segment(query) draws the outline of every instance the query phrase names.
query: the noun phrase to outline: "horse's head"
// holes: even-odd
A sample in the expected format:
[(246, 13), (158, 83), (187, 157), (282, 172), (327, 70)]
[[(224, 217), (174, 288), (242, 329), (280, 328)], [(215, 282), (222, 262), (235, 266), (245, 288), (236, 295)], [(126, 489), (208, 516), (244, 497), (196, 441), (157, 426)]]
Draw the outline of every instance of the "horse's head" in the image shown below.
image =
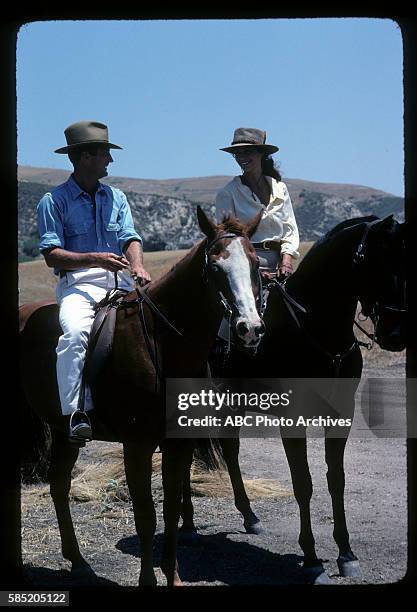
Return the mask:
[(375, 341), (384, 349), (391, 351), (402, 351), (406, 345), (405, 322), (405, 259), (404, 224), (400, 224), (391, 216), (367, 223), (355, 255), (355, 261), (362, 269), (361, 294), (359, 298), (361, 303), (363, 315), (368, 316), (372, 319), (375, 329)]
[(239, 342), (243, 348), (254, 348), (259, 344), (265, 328), (258, 311), (261, 297), (261, 283), (258, 259), (249, 239), (256, 230), (261, 217), (261, 213), (250, 222), (244, 225), (234, 217), (227, 217), (218, 225), (208, 218), (199, 206), (197, 212), (200, 228), (207, 238), (206, 245), (206, 273), (208, 281), (224, 304), (225, 308), (231, 312), (231, 322), (234, 335), (234, 340)]

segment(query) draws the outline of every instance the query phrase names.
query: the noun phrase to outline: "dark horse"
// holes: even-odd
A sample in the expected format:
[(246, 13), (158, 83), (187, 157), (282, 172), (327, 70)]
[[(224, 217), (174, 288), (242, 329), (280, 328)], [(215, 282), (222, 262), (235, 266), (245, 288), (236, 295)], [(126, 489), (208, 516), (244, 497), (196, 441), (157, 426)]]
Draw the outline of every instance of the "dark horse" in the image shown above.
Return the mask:
[[(307, 310), (305, 314), (289, 302), (276, 285), (271, 287), (264, 317), (266, 331), (255, 356), (251, 357), (238, 351), (232, 351), (226, 371), (213, 371), (216, 376), (245, 379), (263, 378), (346, 379), (340, 382), (344, 417), (353, 417), (355, 402), (354, 396), (362, 373), (362, 355), (353, 327), (359, 300), (363, 315), (370, 317), (374, 325), (374, 339), (384, 350), (399, 351), (405, 349), (405, 283), (404, 224), (399, 224), (391, 216), (381, 220), (372, 216), (348, 220), (339, 224), (313, 245), (293, 275), (286, 281), (284, 291)], [(291, 472), (294, 494), (299, 506), (301, 525), (299, 542), (304, 554), (304, 570), (306, 581), (315, 583), (326, 582), (328, 578), (316, 553), (310, 515), (312, 483), (307, 456), (306, 430), (300, 430), (296, 438), (281, 428), (281, 436)], [(342, 576), (359, 575), (359, 563), (350, 546), (344, 507), (344, 454), (349, 428), (341, 436), (329, 427), (325, 431), (325, 455), (328, 487), (332, 501), (334, 520), (334, 537), (339, 549), (338, 566)], [(246, 530), (254, 534), (262, 531), (261, 523), (251, 509), (244, 487), (238, 461), (239, 441), (238, 436), (220, 441), (233, 487), (236, 507), (243, 514)], [(185, 483), (182, 514), (184, 531), (195, 531), (189, 484)], [(320, 408), (315, 401), (314, 410), (328, 411), (325, 402)]]
[[(111, 354), (92, 390), (95, 409), (90, 412), (94, 439), (123, 442), (126, 477), (132, 500), (136, 527), (142, 551), (139, 585), (155, 585), (156, 581), (153, 567), (152, 548), (156, 519), (151, 490), (152, 455), (158, 445), (162, 451), (164, 543), (161, 567), (169, 585), (181, 585), (176, 559), (177, 535), (184, 466), (189, 464), (194, 445), (192, 440), (165, 438), (164, 377), (206, 377), (208, 355), (217, 333), (223, 312), (222, 303), (227, 302), (232, 312), (232, 325), (244, 348), (258, 345), (263, 329), (256, 303), (259, 285), (258, 262), (249, 238), (256, 229), (259, 216), (245, 226), (234, 220), (216, 225), (198, 208), (198, 220), (206, 239), (195, 245), (187, 255), (163, 277), (147, 286), (146, 296), (160, 312), (157, 316), (147, 302), (139, 300), (137, 291), (128, 293), (117, 310), (115, 330)], [(21, 306), (21, 372), (22, 398), (27, 414), (35, 413), (51, 427), (52, 438), (50, 466), (48, 476), (60, 531), (63, 556), (71, 562), (73, 575), (94, 575), (92, 569), (80, 553), (71, 517), (68, 498), (71, 481), (71, 473), (79, 452), (67, 442), (69, 416), (61, 415), (55, 369), (55, 345), (60, 332), (56, 303), (44, 305), (38, 303)], [(172, 324), (181, 335), (172, 330)]]

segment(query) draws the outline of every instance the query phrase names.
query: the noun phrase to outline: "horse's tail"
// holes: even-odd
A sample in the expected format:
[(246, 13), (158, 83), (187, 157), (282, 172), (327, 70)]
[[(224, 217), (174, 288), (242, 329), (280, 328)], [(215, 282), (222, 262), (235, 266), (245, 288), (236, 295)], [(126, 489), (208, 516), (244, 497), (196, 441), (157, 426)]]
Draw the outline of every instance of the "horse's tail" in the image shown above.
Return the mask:
[(39, 417), (30, 407), (21, 393), (20, 409), (21, 451), (21, 479), (24, 484), (29, 484), (47, 481), (47, 477), (50, 461), (51, 433), (49, 425)]
[(215, 438), (201, 438), (195, 440), (194, 458), (196, 461), (201, 463), (204, 469), (211, 471), (212, 470), (224, 469), (226, 465), (222, 452), (222, 448), (219, 439)]

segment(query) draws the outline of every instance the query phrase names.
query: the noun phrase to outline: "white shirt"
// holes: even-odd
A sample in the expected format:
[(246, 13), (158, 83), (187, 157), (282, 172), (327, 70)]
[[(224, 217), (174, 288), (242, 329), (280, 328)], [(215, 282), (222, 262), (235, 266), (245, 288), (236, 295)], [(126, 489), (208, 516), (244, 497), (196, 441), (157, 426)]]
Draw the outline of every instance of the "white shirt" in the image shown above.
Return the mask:
[(284, 182), (278, 181), (271, 177), (264, 176), (269, 184), (271, 193), (269, 204), (265, 207), (249, 187), (243, 184), (240, 177), (236, 176), (216, 195), (216, 219), (220, 223), (224, 214), (232, 214), (237, 217), (243, 222), (247, 222), (251, 220), (263, 209), (263, 215), (255, 233), (251, 238), (251, 242), (262, 242), (266, 240), (273, 240), (281, 242), (281, 253), (291, 254), (295, 258), (299, 258), (299, 234), (288, 189)]

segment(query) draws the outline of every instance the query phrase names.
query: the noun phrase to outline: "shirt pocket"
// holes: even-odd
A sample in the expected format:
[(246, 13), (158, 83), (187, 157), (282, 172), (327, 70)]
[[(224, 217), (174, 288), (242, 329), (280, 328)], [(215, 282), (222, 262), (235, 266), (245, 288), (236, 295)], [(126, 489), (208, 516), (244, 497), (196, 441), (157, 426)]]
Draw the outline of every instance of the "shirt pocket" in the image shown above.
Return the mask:
[(87, 233), (89, 231), (89, 227), (92, 223), (84, 222), (78, 222), (74, 224), (69, 224), (65, 229), (65, 233), (67, 237), (72, 237)]
[(105, 226), (105, 239), (107, 248), (111, 251), (117, 254), (121, 254), (118, 238), (118, 232), (120, 231), (121, 227), (120, 223), (110, 220)]
[(93, 225), (93, 220), (88, 221), (79, 221), (68, 224), (65, 228), (66, 248), (77, 252), (84, 252), (91, 249), (90, 231)]

